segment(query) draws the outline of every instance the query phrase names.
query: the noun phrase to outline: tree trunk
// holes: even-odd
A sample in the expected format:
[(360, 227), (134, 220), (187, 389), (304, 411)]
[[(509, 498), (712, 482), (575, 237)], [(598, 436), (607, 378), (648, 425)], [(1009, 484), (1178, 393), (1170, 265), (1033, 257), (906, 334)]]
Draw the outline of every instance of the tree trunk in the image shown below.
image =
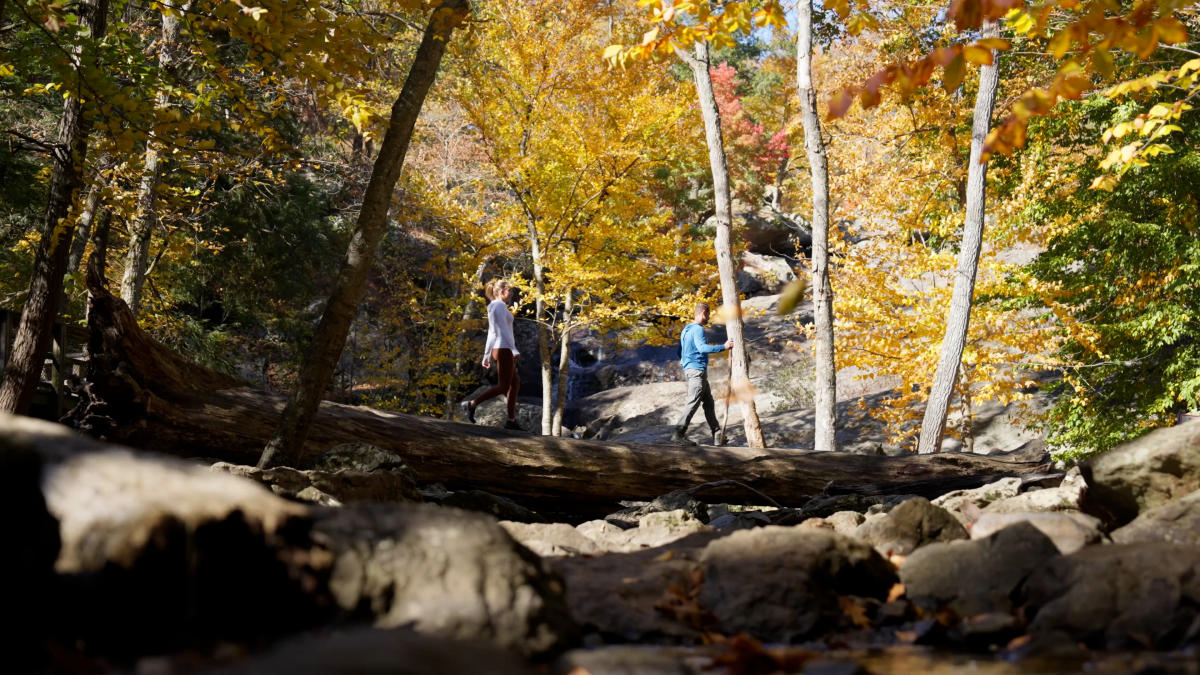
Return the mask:
[(812, 31), (812, 6), (807, 0), (798, 4), (797, 53), (797, 79), (807, 157), (810, 165), (812, 204), (811, 284), (814, 309), (814, 451), (836, 451), (836, 376), (833, 316), (833, 294), (829, 272), (828, 238), (829, 234), (829, 194), (827, 160), (816, 104), (816, 94), (811, 77)]
[[(157, 217), (156, 203), (158, 186), (160, 181), (160, 144), (153, 131), (148, 138), (143, 160), (143, 170), (135, 202), (135, 214), (130, 229), (130, 240), (121, 287), (121, 295), (136, 316), (139, 312), (143, 289), (147, 273), (150, 243)], [(174, 72), (175, 52), (179, 39), (179, 14), (163, 11), (161, 18), (161, 40), (158, 59), (160, 69), (169, 74)], [(167, 106), (169, 98), (167, 94), (160, 92), (157, 96), (156, 106), (160, 108)], [(182, 4), (177, 11), (188, 12), (191, 1)]]
[[(0, 389), (0, 411), (26, 413), (32, 403), (61, 301), (63, 283), (72, 242), (73, 222), (69, 215), (82, 181), (90, 126), (84, 114), (84, 101), (72, 95), (65, 100), (59, 127), (49, 191), (32, 278), (13, 347)], [(92, 0), (81, 5), (82, 19), (90, 34), (73, 55), (78, 77), (83, 78), (83, 62), (93, 58), (89, 48), (102, 39), (106, 30), (109, 0)]]
[[(947, 415), (967, 337), (973, 293), (981, 249), (984, 224), (987, 162), (980, 162), (983, 143), (989, 129), (998, 85), (997, 56), (993, 51), (993, 64), (981, 66), (979, 87), (974, 110), (966, 195), (966, 210), (963, 235), (945, 333), (937, 366), (922, 424), (917, 453), (925, 454), (940, 452)], [(997, 25), (992, 21), (983, 27), (982, 36), (989, 37), (997, 35)]]
[(537, 331), (540, 366), (539, 370), (541, 386), (541, 435), (550, 435), (552, 426), (552, 408), (553, 404), (552, 387), (552, 373), (550, 346), (552, 321), (547, 318), (545, 280), (545, 270), (542, 262), (540, 244), (535, 218), (528, 213), (527, 232), (531, 254), (535, 287), (535, 323)]
[(92, 224), (101, 201), (103, 189), (98, 183), (90, 188), (83, 208), (78, 219), (68, 258), (66, 274), (70, 274), (79, 268), (92, 230)]
[[(730, 376), (734, 388), (744, 390), (750, 387), (738, 387), (739, 381), (749, 385), (749, 360), (745, 341), (731, 245), (732, 211), (728, 172), (718, 109), (712, 87), (707, 43), (701, 41), (696, 44), (696, 57), (689, 57), (681, 52), (693, 72), (704, 123), (714, 189), (716, 229), (714, 244), (725, 311), (727, 335), (734, 342), (730, 365)], [(753, 448), (766, 447), (752, 394), (741, 400), (744, 417), (744, 427), (748, 445)]]
[(389, 209), (416, 121), (425, 98), (433, 82), (453, 29), (464, 20), (469, 10), (468, 0), (444, 0), (432, 12), (402, 90), (393, 105), (389, 124), (371, 175), (341, 269), (301, 369), (296, 387), (289, 398), (275, 432), (263, 451), (257, 466), (264, 468), (275, 463), (295, 461), (303, 447), (312, 421), (345, 343), (350, 325), (356, 314), (377, 247), (386, 229)]
[[(618, 500), (647, 500), (674, 490), (722, 480), (737, 480), (786, 506), (800, 505), (815, 494), (917, 494), (931, 497), (959, 487), (975, 487), (1005, 475), (1026, 475), (1047, 469), (1038, 462), (1012, 462), (967, 454), (891, 457), (760, 449), (624, 444), (513, 434), (500, 429), (323, 402), (305, 444), (303, 469), (323, 450), (347, 442), (370, 443), (400, 455), (422, 483), (441, 482), (450, 490), (479, 489), (536, 503), (544, 499), (558, 510), (589, 504), (609, 511)], [(126, 307), (101, 286), (100, 275), (88, 275), (92, 294), (90, 326), (98, 345), (92, 354), (99, 374), (92, 383), (104, 404), (103, 414), (116, 422), (108, 436), (114, 441), (179, 456), (214, 458), (242, 464), (252, 462), (270, 436), (285, 399), (278, 395), (246, 387), (226, 376), (193, 365), (146, 336)], [(736, 486), (703, 493), (706, 498), (756, 501), (756, 496)]]
[(566, 290), (559, 344), (559, 358), (557, 372), (557, 380), (558, 386), (551, 430), (551, 436), (562, 436), (562, 424), (564, 411), (567, 400), (567, 388), (569, 373), (569, 357), (571, 340), (570, 331), (573, 309), (573, 295), (571, 289)]

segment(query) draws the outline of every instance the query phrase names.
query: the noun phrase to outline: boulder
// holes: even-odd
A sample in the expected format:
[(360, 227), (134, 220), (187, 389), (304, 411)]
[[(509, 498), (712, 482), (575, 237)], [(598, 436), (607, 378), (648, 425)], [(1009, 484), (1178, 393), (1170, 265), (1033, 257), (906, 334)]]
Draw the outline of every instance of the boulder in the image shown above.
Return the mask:
[(997, 612), (1009, 612), (1013, 607), (1012, 594), (1026, 577), (1046, 561), (1059, 555), (1055, 543), (1029, 522), (1019, 522), (982, 539), (929, 544), (908, 556), (899, 571), (900, 580), (904, 584), (907, 596), (917, 605), (929, 609), (948, 607), (962, 617)]
[(666, 643), (699, 641), (705, 629), (699, 622), (700, 611), (693, 601), (699, 579), (699, 556), (706, 545), (718, 535), (714, 532), (700, 532), (658, 548), (606, 555), (553, 558), (549, 561), (565, 580), (569, 610), (588, 640), (611, 642), (637, 642)]
[(343, 469), (362, 472), (369, 472), (382, 470), (411, 472), (399, 455), (369, 443), (345, 443), (333, 447), (318, 456), (313, 465), (315, 469), (331, 472)]
[(419, 632), (458, 639), (481, 639), (528, 656), (554, 652), (567, 646), (575, 637), (575, 628), (567, 611), (562, 580), (537, 556), (515, 542), (491, 516), (421, 504), (364, 505), (351, 509), (318, 509), (312, 532), (313, 541), (331, 557), (329, 588), (335, 602), (353, 618), (369, 621), (377, 628), (410, 626)]
[(1103, 537), (1098, 519), (1076, 511), (1061, 511), (1057, 512), (999, 513), (985, 512), (974, 524), (971, 529), (971, 539), (986, 538), (996, 532), (1019, 522), (1029, 522), (1054, 542), (1061, 554), (1070, 554), (1088, 545), (1100, 542)]
[(709, 544), (700, 557), (704, 577), (698, 599), (702, 608), (711, 614), (722, 631), (728, 634), (744, 632), (759, 640), (774, 642), (791, 642), (840, 625), (846, 618), (839, 605), (840, 594), (885, 599), (896, 578), (891, 565), (867, 544), (827, 531), (810, 528), (771, 526), (736, 532)]
[(578, 530), (593, 541), (600, 551), (609, 552), (630, 552), (662, 546), (696, 533), (713, 531), (713, 528), (700, 521), (691, 511), (681, 509), (672, 511), (653, 512), (643, 515), (638, 521), (638, 526), (623, 530), (608, 521), (594, 521), (580, 525)]
[(509, 521), (498, 522), (514, 539), (540, 556), (545, 557), (565, 556), (585, 554), (596, 554), (601, 552), (594, 541), (583, 534), (575, 527), (565, 523), (528, 523)]
[(1200, 419), (1177, 426), (1155, 430), (1138, 439), (1122, 445), (1081, 465), (1081, 471), (1088, 488), (1084, 510), (1099, 517), (1111, 526), (1118, 526), (1130, 522), (1142, 512), (1162, 505), (1200, 489)]
[(779, 256), (765, 255), (746, 251), (741, 254), (739, 267), (737, 271), (737, 285), (739, 294), (747, 295), (772, 294), (778, 293), (789, 283), (796, 279), (796, 274), (786, 259)]
[(838, 511), (824, 518), (833, 528), (835, 532), (847, 536), (853, 536), (855, 529), (865, 521), (864, 515), (854, 511)]
[(709, 514), (707, 505), (695, 499), (689, 490), (677, 490), (656, 498), (649, 502), (630, 507), (606, 516), (605, 520), (620, 527), (625, 528), (637, 527), (643, 517), (651, 513), (681, 510), (688, 512), (694, 519), (703, 522), (708, 522)]
[(855, 529), (852, 536), (868, 543), (885, 555), (905, 555), (926, 544), (968, 538), (967, 531), (952, 514), (923, 498), (917, 497), (903, 502), (882, 517), (867, 520)]
[(1024, 587), (1023, 598), (1028, 605), (1027, 614), (1033, 617), (1028, 630), (1033, 634), (1059, 632), (1095, 648), (1120, 649), (1172, 649), (1200, 642), (1200, 547), (1161, 543), (1087, 547), (1073, 554), (1052, 559), (1031, 575)]
[(1059, 486), (1054, 487), (1028, 490), (1014, 496), (1001, 499), (989, 504), (982, 509), (982, 513), (1015, 513), (1069, 511), (1080, 511), (1086, 486), (1078, 469), (1074, 468), (1065, 476)]
[(1003, 499), (1015, 497), (1020, 493), (1021, 485), (1021, 478), (1009, 477), (977, 488), (965, 490), (957, 490), (941, 496), (933, 500), (934, 505), (942, 507), (951, 513), (965, 526), (972, 524), (979, 516), (984, 508)]
[(1115, 543), (1130, 544), (1140, 542), (1161, 542), (1179, 544), (1200, 545), (1200, 490), (1189, 494), (1179, 499), (1145, 511), (1130, 523), (1113, 531), (1111, 537)]

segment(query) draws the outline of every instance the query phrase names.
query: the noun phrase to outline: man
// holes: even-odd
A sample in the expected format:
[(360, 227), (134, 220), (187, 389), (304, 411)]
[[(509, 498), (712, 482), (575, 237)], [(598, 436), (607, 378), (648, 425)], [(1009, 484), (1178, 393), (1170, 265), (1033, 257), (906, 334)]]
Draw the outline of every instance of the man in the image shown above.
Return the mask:
[(686, 437), (686, 432), (692, 418), (698, 408), (703, 405), (704, 414), (712, 435), (712, 445), (718, 445), (720, 438), (720, 428), (716, 417), (714, 401), (707, 378), (708, 354), (724, 351), (732, 348), (734, 341), (728, 340), (722, 345), (707, 344), (705, 329), (710, 317), (708, 304), (701, 302), (695, 305), (695, 322), (685, 326), (681, 334), (681, 361), (688, 386), (687, 391), (687, 402), (682, 415), (675, 426), (672, 442), (682, 445), (697, 445)]

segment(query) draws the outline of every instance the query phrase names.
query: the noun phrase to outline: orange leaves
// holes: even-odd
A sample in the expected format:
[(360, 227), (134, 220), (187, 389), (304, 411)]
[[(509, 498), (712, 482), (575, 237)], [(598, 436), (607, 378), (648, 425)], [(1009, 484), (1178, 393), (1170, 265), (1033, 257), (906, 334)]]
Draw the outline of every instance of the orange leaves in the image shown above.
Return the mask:
[(642, 61), (670, 56), (701, 41), (707, 41), (720, 46), (734, 46), (733, 36), (740, 33), (747, 34), (757, 29), (772, 27), (786, 29), (787, 22), (781, 0), (766, 0), (762, 2), (747, 0), (736, 0), (711, 6), (708, 0), (638, 0), (638, 5), (647, 9), (647, 20), (656, 26), (643, 34), (642, 41), (636, 45), (610, 45), (603, 50), (603, 58), (612, 66), (625, 66), (631, 61)]
[[(1031, 117), (1047, 114), (1059, 100), (1079, 98), (1091, 88), (1091, 73), (1109, 78), (1113, 71), (1112, 49), (1119, 49), (1147, 60), (1161, 44), (1176, 44), (1188, 40), (1186, 26), (1171, 11), (1194, 4), (1196, 0), (1142, 1), (1127, 9), (1110, 0), (1050, 0), (1035, 5), (1024, 0), (952, 0), (948, 13), (960, 32), (975, 31), (989, 22), (1004, 20), (1017, 35), (1031, 39), (1045, 39), (1045, 49), (1052, 58), (1064, 62), (1050, 85), (1024, 92), (1004, 121), (988, 135), (983, 156), (984, 161), (993, 153), (1007, 153), (1025, 144), (1025, 129)], [(993, 63), (993, 50), (1011, 50), (1009, 41), (991, 36), (960, 45), (937, 48), (921, 59), (890, 64), (864, 83), (832, 94), (827, 112), (830, 118), (843, 117), (856, 97), (865, 109), (880, 103), (879, 84), (894, 88), (905, 100), (918, 88), (928, 85), (937, 67), (943, 70), (942, 86), (950, 92), (964, 80), (964, 64), (987, 65)]]

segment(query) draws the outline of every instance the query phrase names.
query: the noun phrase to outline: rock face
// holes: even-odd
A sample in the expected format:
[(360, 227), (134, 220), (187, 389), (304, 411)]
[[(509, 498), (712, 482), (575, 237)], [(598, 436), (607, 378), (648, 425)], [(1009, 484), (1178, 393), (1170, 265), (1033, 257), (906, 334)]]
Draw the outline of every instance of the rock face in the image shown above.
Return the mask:
[(1200, 419), (1178, 426), (1158, 429), (1100, 456), (1080, 467), (1088, 488), (1085, 510), (1113, 525), (1122, 525), (1136, 518), (1140, 512), (1157, 507), (1200, 489)]
[(1052, 540), (1060, 552), (1065, 555), (1077, 551), (1087, 545), (1100, 542), (1103, 537), (1098, 519), (1076, 511), (1056, 512), (1006, 513), (997, 513), (985, 512), (971, 528), (971, 539), (984, 538), (1019, 522), (1028, 522)]
[(837, 625), (844, 618), (837, 599), (840, 594), (884, 599), (896, 579), (890, 564), (870, 547), (858, 541), (821, 529), (772, 526), (737, 532), (709, 544), (700, 559), (704, 579), (699, 595), (700, 606), (712, 614), (721, 630), (728, 634), (744, 632), (762, 641), (790, 642)]
[(778, 293), (789, 283), (796, 279), (796, 274), (786, 259), (779, 256), (764, 255), (747, 251), (740, 256), (740, 266), (737, 272), (737, 282), (738, 292), (744, 295), (773, 294)]
[(1158, 542), (1195, 545), (1200, 546), (1200, 490), (1189, 494), (1177, 500), (1145, 511), (1130, 523), (1112, 532), (1111, 536), (1114, 542), (1126, 544), (1141, 542)]
[(1141, 543), (1136, 545), (1090, 546), (1072, 555), (1056, 558), (1031, 575), (1024, 588), (1024, 597), (1033, 616), (1029, 629), (1031, 633), (1061, 632), (1092, 647), (1169, 649), (1200, 642), (1200, 547), (1182, 545)]
[(574, 626), (567, 611), (562, 582), (537, 556), (515, 542), (492, 518), (484, 515), (426, 505), (364, 505), (354, 509), (327, 509), (317, 513), (311, 538), (333, 556), (329, 588), (338, 605), (353, 616), (369, 620), (378, 628), (410, 626), (419, 632), (458, 639), (482, 639), (526, 655), (537, 655), (562, 649), (574, 639)]
[(404, 471), (408, 470), (402, 458), (397, 454), (367, 443), (347, 443), (335, 446), (320, 455), (313, 464), (315, 469), (331, 472), (341, 470), (368, 472), (381, 470)]
[(992, 612), (1008, 612), (1014, 607), (1010, 597), (1023, 580), (1046, 561), (1057, 556), (1058, 551), (1053, 542), (1029, 522), (1021, 522), (1001, 530), (983, 539), (931, 544), (916, 551), (908, 557), (900, 569), (900, 578), (910, 599), (919, 606), (934, 609), (946, 606), (965, 617)]
[(867, 520), (854, 530), (853, 536), (870, 544), (882, 553), (905, 555), (926, 544), (969, 538), (968, 533), (953, 515), (944, 509), (934, 505), (925, 498), (917, 497), (903, 502), (885, 515)]

